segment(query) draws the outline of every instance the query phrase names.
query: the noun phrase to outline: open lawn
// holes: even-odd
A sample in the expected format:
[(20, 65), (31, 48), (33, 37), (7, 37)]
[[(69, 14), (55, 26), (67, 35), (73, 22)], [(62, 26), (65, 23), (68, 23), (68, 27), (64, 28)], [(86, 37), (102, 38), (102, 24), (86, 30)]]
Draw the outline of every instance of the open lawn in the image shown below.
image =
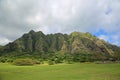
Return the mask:
[(15, 66), (13, 65), (0, 63), (0, 80), (120, 80), (120, 64), (100, 64), (88, 63), (90, 64), (85, 63), (81, 63), (67, 64), (50, 65), (43, 65), (27, 66)]

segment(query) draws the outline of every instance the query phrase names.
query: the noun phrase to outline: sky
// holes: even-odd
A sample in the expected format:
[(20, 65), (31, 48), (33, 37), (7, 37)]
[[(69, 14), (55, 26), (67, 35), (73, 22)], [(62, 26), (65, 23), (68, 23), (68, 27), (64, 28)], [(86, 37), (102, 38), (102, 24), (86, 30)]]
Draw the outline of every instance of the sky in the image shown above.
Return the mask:
[(58, 32), (65, 33), (70, 33), (74, 31), (85, 32), (89, 32), (94, 35), (112, 44), (114, 44), (120, 46), (120, 0), (0, 0), (0, 45), (6, 45), (6, 44), (15, 40), (20, 37), (25, 33), (29, 32), (31, 30), (37, 31), (41, 31), (46, 34), (55, 33), (60, 33)]

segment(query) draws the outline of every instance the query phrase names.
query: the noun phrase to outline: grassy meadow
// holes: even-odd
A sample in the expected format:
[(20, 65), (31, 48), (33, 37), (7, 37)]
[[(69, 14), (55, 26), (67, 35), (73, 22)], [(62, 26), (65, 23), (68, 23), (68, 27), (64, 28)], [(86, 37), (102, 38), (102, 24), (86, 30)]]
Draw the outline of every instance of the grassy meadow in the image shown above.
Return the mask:
[(87, 63), (82, 63), (66, 64), (49, 65), (46, 64), (30, 66), (17, 66), (5, 63), (0, 63), (0, 80), (120, 80), (120, 64), (103, 64)]

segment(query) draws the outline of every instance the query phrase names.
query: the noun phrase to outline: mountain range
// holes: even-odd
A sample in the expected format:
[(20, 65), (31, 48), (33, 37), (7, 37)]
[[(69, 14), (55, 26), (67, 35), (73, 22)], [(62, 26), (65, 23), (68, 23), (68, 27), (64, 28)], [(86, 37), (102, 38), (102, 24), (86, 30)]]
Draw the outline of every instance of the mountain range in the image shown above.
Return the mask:
[(113, 58), (117, 59), (120, 58), (120, 47), (111, 44), (105, 41), (100, 39), (97, 37), (93, 35), (88, 32), (84, 33), (80, 32), (73, 32), (69, 34), (64, 34), (60, 33), (50, 34), (45, 35), (44, 33), (40, 31), (36, 32), (32, 30), (28, 33), (25, 33), (24, 35), (12, 42), (4, 46), (0, 46), (0, 56), (12, 56), (12, 57), (24, 55), (28, 54), (34, 56), (39, 56), (43, 55), (45, 56), (49, 54), (50, 56), (52, 52), (54, 55), (55, 53), (64, 54), (82, 54), (80, 53), (95, 55), (95, 58), (104, 59)]

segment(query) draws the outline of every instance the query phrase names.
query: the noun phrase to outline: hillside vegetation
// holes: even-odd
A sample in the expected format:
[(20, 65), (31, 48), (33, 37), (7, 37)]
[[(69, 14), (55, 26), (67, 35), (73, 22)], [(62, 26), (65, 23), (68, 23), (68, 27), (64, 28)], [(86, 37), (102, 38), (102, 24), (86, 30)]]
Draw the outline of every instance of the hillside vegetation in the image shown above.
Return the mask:
[(85, 33), (77, 32), (73, 32), (70, 34), (69, 35), (67, 34), (58, 33), (54, 34), (48, 34), (46, 35), (40, 31), (38, 32), (36, 32), (32, 30), (30, 32), (25, 34), (21, 37), (15, 40), (15, 41), (8, 44), (0, 47), (0, 60), (2, 60), (6, 58), (12, 59), (21, 58), (26, 58), (26, 57), (45, 60), (50, 60), (55, 62), (56, 63), (60, 63), (65, 61), (72, 62), (70, 61), (83, 62), (87, 61), (104, 60), (120, 60), (120, 47), (114, 45), (108, 44), (110, 43), (103, 41), (105, 40), (101, 40), (95, 36), (94, 36), (87, 32)]

